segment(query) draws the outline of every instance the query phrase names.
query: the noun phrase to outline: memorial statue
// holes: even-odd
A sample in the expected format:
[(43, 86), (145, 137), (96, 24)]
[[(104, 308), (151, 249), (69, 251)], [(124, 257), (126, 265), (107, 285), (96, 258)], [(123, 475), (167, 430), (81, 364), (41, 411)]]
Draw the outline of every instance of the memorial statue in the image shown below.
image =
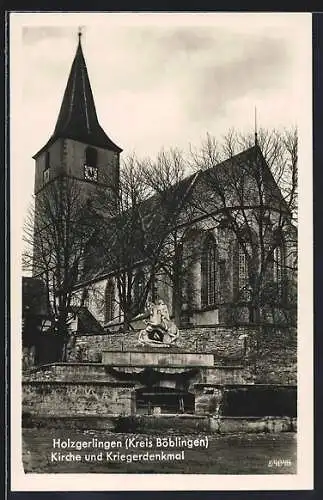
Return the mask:
[(177, 326), (170, 319), (167, 305), (160, 299), (157, 304), (151, 303), (148, 305), (149, 319), (145, 322), (147, 325), (145, 329), (140, 331), (138, 338), (139, 343), (146, 345), (167, 347), (173, 344), (177, 340), (179, 333)]

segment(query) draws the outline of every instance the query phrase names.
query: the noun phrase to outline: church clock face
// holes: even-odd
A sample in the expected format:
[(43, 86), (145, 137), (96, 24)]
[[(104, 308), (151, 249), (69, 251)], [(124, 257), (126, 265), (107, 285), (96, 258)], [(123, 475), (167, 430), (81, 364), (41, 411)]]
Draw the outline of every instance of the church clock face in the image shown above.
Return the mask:
[(98, 179), (98, 168), (86, 165), (84, 167), (84, 178), (89, 181), (96, 182)]

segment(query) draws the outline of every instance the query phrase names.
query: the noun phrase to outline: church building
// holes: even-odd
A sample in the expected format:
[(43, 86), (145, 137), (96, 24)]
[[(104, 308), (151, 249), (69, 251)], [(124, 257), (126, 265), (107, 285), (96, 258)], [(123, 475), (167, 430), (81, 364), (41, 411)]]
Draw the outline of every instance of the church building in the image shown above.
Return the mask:
[[(105, 331), (111, 333), (122, 330), (126, 314), (134, 329), (141, 328), (147, 304), (161, 299), (167, 305), (170, 315), (179, 327), (184, 326), (230, 325), (260, 322), (289, 324), (294, 321), (295, 313), (297, 235), (290, 211), (263, 155), (255, 133), (255, 143), (248, 148), (218, 164), (199, 170), (183, 179), (166, 192), (154, 194), (142, 203), (142, 213), (151, 240), (136, 249), (129, 246), (128, 251), (132, 256), (132, 267), (129, 280), (128, 311), (125, 311), (119, 274), (124, 272), (117, 260), (105, 259), (105, 255), (121, 252), (116, 245), (97, 239), (93, 260), (85, 265), (75, 288), (82, 303)], [(35, 192), (36, 208), (43, 191), (59, 178), (73, 179), (78, 185), (84, 201), (94, 199), (100, 190), (111, 191), (111, 198), (118, 192), (120, 181), (120, 157), (122, 150), (105, 132), (99, 124), (80, 37), (54, 131), (47, 143), (35, 154)], [(116, 201), (116, 217), (127, 217), (119, 209)], [(105, 222), (114, 228), (115, 220), (107, 217)], [(158, 259), (152, 259), (152, 253), (158, 248)], [(147, 251), (147, 244), (153, 245), (151, 253)]]
[[(35, 155), (35, 223), (33, 229), (33, 277), (25, 285), (24, 333), (23, 425), (28, 426), (48, 417), (66, 427), (69, 418), (76, 422), (106, 431), (112, 421), (118, 433), (124, 416), (144, 415), (165, 417), (165, 427), (156, 427), (162, 432), (177, 425), (181, 431), (239, 432), (246, 429), (273, 432), (277, 421), (282, 430), (295, 431), (297, 407), (297, 369), (296, 294), (297, 234), (291, 211), (265, 159), (256, 134), (250, 147), (218, 163), (209, 162), (169, 185), (161, 182), (163, 171), (157, 171), (156, 181), (143, 198), (136, 199), (136, 183), (132, 177), (133, 192), (125, 193), (125, 162), (120, 158), (122, 150), (105, 132), (99, 124), (80, 37), (53, 135)], [(40, 299), (40, 289), (47, 305), (40, 310), (34, 300)], [(150, 418), (148, 427), (141, 429), (140, 425), (130, 432), (146, 432), (155, 421)], [(176, 424), (168, 417), (175, 414), (182, 418)], [(49, 318), (55, 327), (44, 330)], [(28, 333), (37, 325), (37, 337)], [(161, 338), (150, 338), (159, 331)]]

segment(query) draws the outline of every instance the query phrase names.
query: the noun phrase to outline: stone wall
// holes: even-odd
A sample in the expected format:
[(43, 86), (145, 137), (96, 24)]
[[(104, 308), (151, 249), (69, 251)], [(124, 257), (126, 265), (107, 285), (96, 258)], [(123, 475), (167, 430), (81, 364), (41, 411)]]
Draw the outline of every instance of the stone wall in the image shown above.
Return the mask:
[(230, 366), (232, 367), (219, 366), (220, 367), (207, 368), (202, 371), (201, 376), (201, 382), (211, 384), (244, 384), (253, 383), (254, 379), (253, 374), (249, 366)]
[[(115, 383), (120, 381), (119, 375), (121, 374), (121, 382), (123, 371), (129, 379), (130, 372), (134, 374), (131, 380), (135, 388), (139, 388), (145, 385), (145, 378), (140, 376), (146, 369), (146, 367), (121, 368), (111, 367), (97, 363), (56, 363), (58, 364), (45, 365), (36, 370), (24, 374), (24, 382), (72, 382), (76, 384), (87, 382), (96, 382)], [(253, 382), (252, 376), (249, 369), (243, 366), (237, 367), (204, 367), (189, 369), (169, 367), (152, 367), (153, 372), (161, 372), (162, 377), (155, 381), (155, 385), (170, 387), (179, 387), (181, 383), (185, 385), (186, 390), (193, 391), (194, 384), (198, 383), (214, 385), (237, 385), (248, 384)], [(181, 377), (185, 372), (187, 376), (180, 383)], [(177, 381), (173, 376), (178, 373)]]
[(267, 327), (263, 327), (257, 336), (257, 343), (253, 359), (254, 383), (277, 384), (288, 384), (297, 385), (297, 340), (296, 329), (278, 329)]
[(144, 367), (135, 367), (133, 373), (126, 371), (128, 381), (124, 381), (118, 370), (105, 365), (89, 363), (71, 364), (67, 363), (47, 366), (32, 373), (23, 382), (23, 416), (51, 417), (108, 417), (112, 415), (133, 415), (136, 411), (136, 390), (150, 388), (150, 392), (156, 388), (158, 393), (163, 387), (168, 394), (171, 389), (175, 392), (182, 391), (194, 395), (194, 412), (198, 415), (212, 415), (217, 418), (223, 416), (256, 416), (260, 417), (268, 415), (296, 417), (296, 400), (297, 394), (295, 386), (248, 383), (244, 368), (226, 369), (219, 367), (201, 367), (190, 374), (187, 380), (181, 378), (184, 371), (180, 368), (162, 368), (154, 383)]
[(87, 362), (62, 363), (46, 366), (27, 372), (23, 384), (23, 408), (25, 414), (44, 416), (77, 416), (132, 415), (135, 410), (135, 390), (148, 384), (145, 370), (152, 370), (157, 384), (189, 391), (195, 395), (195, 411), (199, 414), (216, 415), (222, 411), (221, 404), (224, 389), (239, 390), (238, 386), (277, 386), (279, 390), (296, 390), (297, 376), (297, 342), (295, 330), (262, 326), (257, 328), (244, 327), (230, 328), (219, 327), (182, 330), (179, 345), (162, 354), (169, 353), (211, 353), (214, 360), (214, 366), (200, 366), (186, 378), (180, 374), (190, 367), (158, 366), (127, 366), (125, 375), (118, 375), (118, 367), (113, 366), (113, 356), (108, 364), (98, 363), (103, 350), (107, 350), (118, 355), (126, 354), (126, 350), (131, 350), (137, 355), (141, 352), (149, 359), (150, 351), (156, 353), (156, 349), (137, 345), (137, 333), (77, 337), (74, 353), (79, 346), (83, 357)]
[(209, 387), (201, 386), (195, 388), (195, 413), (200, 415), (207, 414), (211, 414), (217, 417), (221, 415), (222, 404), (223, 396), (223, 389), (216, 387)]
[(27, 347), (23, 347), (22, 356), (22, 366), (23, 370), (29, 369), (33, 366), (35, 365), (35, 346), (29, 346)]
[(115, 384), (124, 381), (124, 376), (129, 378), (132, 373), (130, 381), (133, 385), (134, 389), (138, 389), (147, 385), (154, 373), (161, 375), (155, 377), (154, 386), (173, 388), (180, 388), (186, 391), (195, 393), (195, 383), (208, 384), (213, 386), (230, 385), (240, 385), (252, 383), (252, 377), (248, 368), (243, 366), (237, 367), (222, 367), (224, 366), (203, 367), (187, 369), (183, 367), (151, 367), (149, 372), (149, 368), (143, 366), (139, 367), (114, 367), (96, 363), (56, 363), (58, 364), (46, 365), (24, 374), (24, 382), (67, 382), (76, 384), (85, 382)]
[(70, 382), (98, 382), (103, 381), (108, 382), (115, 382), (115, 380), (109, 373), (104, 365), (97, 363), (54, 363), (56, 364), (44, 365), (36, 369), (24, 373), (24, 381), (29, 382), (36, 381), (47, 381)]
[(63, 382), (46, 380), (48, 381), (29, 381), (23, 382), (23, 395), (22, 404), (24, 413), (39, 416), (55, 416), (59, 417), (68, 416), (93, 416), (115, 414), (133, 414), (132, 384), (120, 384), (93, 382)]
[[(206, 352), (213, 353), (220, 359), (228, 359), (237, 361), (244, 358), (247, 346), (245, 341), (246, 335), (249, 337), (249, 348), (252, 340), (257, 334), (259, 329), (250, 326), (232, 327), (223, 327), (215, 326), (213, 327), (205, 327), (181, 329), (178, 341), (168, 352), (177, 351), (188, 352)], [(83, 361), (99, 361), (100, 354), (105, 350), (126, 351), (138, 351), (155, 352), (155, 348), (144, 347), (138, 343), (138, 331), (131, 331), (124, 333), (119, 333), (100, 335), (78, 336), (76, 340), (76, 345), (83, 353)]]
[(148, 415), (138, 415), (127, 417), (120, 417), (116, 416), (106, 417), (95, 416), (75, 417), (62, 417), (58, 416), (46, 417), (42, 417), (34, 415), (23, 415), (23, 428), (33, 428), (60, 429), (65, 432), (68, 430), (74, 431), (89, 430), (89, 429), (113, 432), (126, 432), (155, 434), (159, 435), (165, 431), (170, 439), (173, 435), (198, 434), (205, 433), (214, 434), (234, 434), (243, 432), (254, 433), (262, 433), (293, 432), (297, 432), (297, 419), (290, 417), (237, 418), (223, 417), (217, 418), (213, 416), (195, 415), (160, 415), (156, 416)]
[[(192, 328), (181, 330), (179, 339), (175, 347), (169, 348), (166, 352), (202, 352), (213, 353), (215, 365), (230, 366), (230, 370), (235, 366), (245, 366), (245, 377), (251, 382), (258, 383), (297, 384), (297, 337), (295, 328), (286, 328), (270, 326), (247, 326), (225, 327), (220, 326)], [(138, 332), (129, 332), (121, 333), (91, 336), (79, 336), (76, 340), (76, 349), (78, 349), (79, 361), (101, 362), (102, 358), (102, 351), (135, 351), (154, 352), (155, 348), (138, 345)]]

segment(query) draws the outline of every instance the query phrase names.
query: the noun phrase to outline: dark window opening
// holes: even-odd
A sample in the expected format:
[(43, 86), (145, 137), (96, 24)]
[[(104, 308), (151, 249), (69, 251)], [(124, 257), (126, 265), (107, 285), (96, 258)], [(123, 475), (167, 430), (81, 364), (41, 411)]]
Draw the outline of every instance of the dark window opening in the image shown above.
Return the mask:
[(186, 413), (194, 413), (195, 409), (195, 398), (193, 394), (183, 391), (165, 387), (146, 387), (136, 391), (136, 413), (147, 414), (161, 413), (165, 414), (169, 413), (173, 414)]
[(87, 147), (85, 151), (86, 166), (97, 167), (97, 150), (91, 147)]

